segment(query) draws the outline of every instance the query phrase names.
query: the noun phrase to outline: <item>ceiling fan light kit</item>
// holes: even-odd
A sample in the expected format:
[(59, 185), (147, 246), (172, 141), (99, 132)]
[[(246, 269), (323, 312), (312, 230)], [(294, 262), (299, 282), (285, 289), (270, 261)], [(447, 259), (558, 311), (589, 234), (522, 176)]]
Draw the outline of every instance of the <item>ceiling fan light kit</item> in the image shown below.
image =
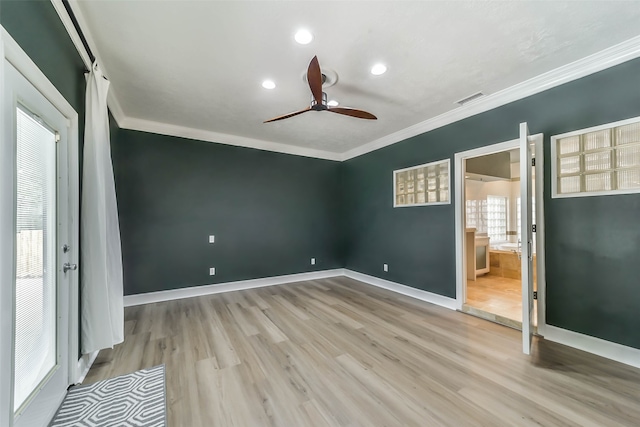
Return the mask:
[(378, 118), (372, 114), (362, 110), (344, 107), (337, 108), (327, 103), (328, 96), (323, 90), (323, 84), (327, 79), (327, 74), (323, 74), (320, 68), (317, 56), (314, 56), (309, 65), (306, 76), (312, 95), (311, 105), (308, 108), (280, 116), (264, 121), (266, 123), (277, 121), (296, 116), (309, 111), (328, 111), (334, 113), (364, 119), (375, 120)]

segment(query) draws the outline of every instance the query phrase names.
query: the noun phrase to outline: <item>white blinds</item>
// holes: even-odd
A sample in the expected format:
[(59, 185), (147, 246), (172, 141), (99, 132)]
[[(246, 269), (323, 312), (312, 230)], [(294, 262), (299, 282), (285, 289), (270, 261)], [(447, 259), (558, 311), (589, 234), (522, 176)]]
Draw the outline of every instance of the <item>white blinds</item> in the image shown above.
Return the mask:
[(56, 364), (56, 194), (56, 150), (55, 133), (23, 107), (18, 107), (17, 112), (17, 154), (16, 273), (15, 355), (14, 411), (23, 404)]

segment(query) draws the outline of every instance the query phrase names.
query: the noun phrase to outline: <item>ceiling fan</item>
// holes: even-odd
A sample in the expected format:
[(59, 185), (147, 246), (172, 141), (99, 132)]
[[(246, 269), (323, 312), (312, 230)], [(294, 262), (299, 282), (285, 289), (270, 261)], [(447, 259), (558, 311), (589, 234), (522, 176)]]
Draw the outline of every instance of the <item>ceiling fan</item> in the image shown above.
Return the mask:
[(326, 111), (358, 118), (374, 120), (378, 118), (372, 114), (365, 111), (351, 108), (341, 107), (329, 107), (327, 104), (327, 95), (322, 91), (323, 77), (318, 61), (317, 56), (314, 56), (309, 65), (307, 73), (307, 79), (313, 98), (309, 107), (305, 109), (280, 116), (264, 121), (264, 123), (272, 122), (290, 118), (309, 111)]

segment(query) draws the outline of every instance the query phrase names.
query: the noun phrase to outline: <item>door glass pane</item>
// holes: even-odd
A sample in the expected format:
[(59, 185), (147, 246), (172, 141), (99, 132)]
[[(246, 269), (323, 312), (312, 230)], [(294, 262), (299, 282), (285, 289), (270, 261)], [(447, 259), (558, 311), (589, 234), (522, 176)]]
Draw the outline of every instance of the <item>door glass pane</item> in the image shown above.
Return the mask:
[(16, 270), (15, 356), (14, 411), (21, 407), (56, 364), (56, 174), (56, 150), (55, 133), (24, 108), (20, 106), (17, 110), (17, 155)]

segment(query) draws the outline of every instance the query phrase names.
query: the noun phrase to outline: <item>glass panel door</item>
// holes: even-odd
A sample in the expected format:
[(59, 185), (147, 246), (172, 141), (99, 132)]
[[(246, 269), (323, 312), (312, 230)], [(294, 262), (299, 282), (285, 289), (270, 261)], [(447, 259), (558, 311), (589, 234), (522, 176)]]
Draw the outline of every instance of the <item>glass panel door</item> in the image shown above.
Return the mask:
[[(10, 214), (0, 216), (2, 222), (0, 248), (6, 256), (0, 263), (3, 282), (0, 288), (0, 313), (3, 317), (2, 342), (0, 353), (3, 363), (0, 372), (0, 395), (10, 418), (0, 414), (0, 425), (16, 427), (48, 425), (62, 400), (70, 383), (69, 374), (69, 278), (73, 271), (66, 272), (62, 265), (69, 262), (70, 255), (61, 248), (68, 242), (70, 229), (68, 202), (69, 189), (67, 151), (69, 122), (61, 112), (13, 66), (4, 61), (4, 93), (0, 99), (4, 104), (3, 149), (3, 166), (0, 170), (0, 195)], [(10, 260), (5, 267), (5, 258)]]
[(56, 365), (56, 321), (57, 315), (56, 262), (56, 184), (57, 180), (56, 159), (56, 133), (24, 106), (19, 105), (16, 111), (17, 122), (16, 231), (15, 301), (14, 394), (14, 411), (18, 411)]

